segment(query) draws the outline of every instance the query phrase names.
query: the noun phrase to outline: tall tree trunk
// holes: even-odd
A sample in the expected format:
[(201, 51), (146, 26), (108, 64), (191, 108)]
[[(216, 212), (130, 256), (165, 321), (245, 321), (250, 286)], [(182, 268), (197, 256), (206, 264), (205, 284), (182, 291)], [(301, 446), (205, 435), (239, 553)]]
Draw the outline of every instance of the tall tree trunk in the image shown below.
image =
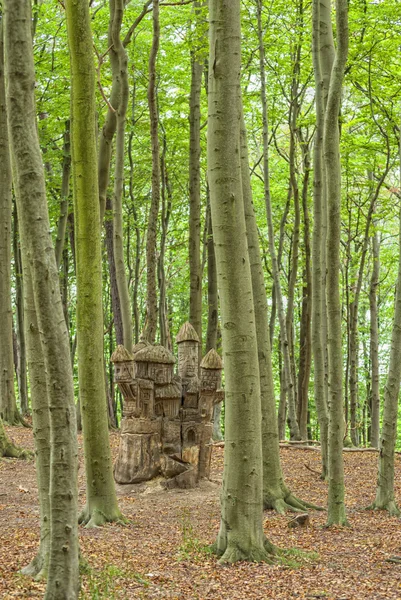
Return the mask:
[(18, 217), (16, 205), (14, 201), (13, 214), (13, 250), (15, 281), (16, 326), (18, 361), (17, 376), (20, 405), (22, 414), (28, 413), (28, 397), (27, 374), (27, 366), (26, 345), (24, 319), (24, 307), (23, 303), (24, 291), (24, 286), (22, 270), (21, 251), (20, 247)]
[[(202, 286), (200, 245), (201, 239), (201, 211), (200, 166), (201, 147), (200, 138), (200, 125), (201, 113), (200, 109), (202, 78), (204, 66), (204, 61), (200, 53), (199, 44), (195, 44), (192, 50), (191, 63), (191, 83), (189, 103), (190, 144), (189, 149), (189, 260), (190, 282), (189, 315), (189, 322), (194, 326), (202, 345)], [(195, 21), (197, 28), (202, 1), (194, 0)], [(200, 36), (196, 30), (195, 35), (196, 39)]]
[(29, 378), (31, 397), (33, 428), (33, 433), (35, 442), (36, 472), (39, 502), (40, 526), (40, 545), (37, 553), (31, 562), (22, 570), (23, 574), (39, 578), (46, 578), (48, 574), (50, 543), (50, 467), (51, 461), (49, 395), (47, 391), (46, 379), (45, 375), (46, 371), (35, 307), (32, 283), (28, 264), (24, 263), (24, 306)]
[(77, 287), (77, 327), (79, 360), (78, 367), (80, 390), (80, 403), (82, 418), (87, 489), (86, 506), (79, 520), (90, 526), (96, 526), (120, 518), (114, 483), (109, 439), (107, 409), (104, 374), (101, 246), (98, 186), (96, 162), (95, 73), (92, 52), (93, 47), (88, 4), (83, 0), (66, 0), (67, 28), (71, 66), (72, 92), (71, 102), (72, 118), (72, 157), (76, 251)]
[(304, 240), (305, 262), (302, 307), (300, 334), (300, 350), (298, 384), (298, 412), (297, 417), (300, 429), (302, 439), (308, 439), (308, 434), (307, 430), (308, 418), (309, 387), (312, 353), (311, 328), (312, 290), (311, 254), (310, 235), (310, 226), (308, 202), (310, 163), (309, 145), (300, 134), (300, 139), (302, 146), (304, 175), (303, 179), (302, 194), (302, 206), (304, 226)]
[[(139, 283), (141, 256), (141, 234), (138, 221), (138, 213), (136, 208), (133, 188), (134, 168), (132, 149), (133, 131), (131, 131), (129, 136), (128, 153), (130, 167), (129, 188), (129, 192), (134, 221), (135, 241), (135, 266), (134, 273), (133, 296), (134, 333), (135, 344), (139, 342), (140, 318), (138, 302)], [(132, 120), (134, 125), (134, 101), (133, 104), (133, 113)]]
[(161, 173), (161, 225), (162, 229), (161, 233), (160, 250), (158, 260), (158, 272), (159, 292), (160, 296), (159, 301), (159, 318), (160, 340), (160, 344), (172, 351), (172, 342), (169, 328), (169, 324), (167, 312), (167, 297), (166, 299), (167, 287), (165, 269), (165, 250), (169, 223), (172, 205), (172, 196), (166, 163), (167, 144), (165, 132), (163, 132), (163, 149), (161, 157), (161, 165), (160, 169)]
[(268, 134), (267, 99), (266, 91), (265, 62), (263, 36), (263, 30), (261, 20), (261, 6), (258, 0), (258, 29), (261, 84), (262, 113), (263, 123), (263, 161), (264, 183), (264, 191), (268, 229), (269, 245), (269, 250), (271, 257), (274, 283), (276, 294), (284, 368), (285, 381), (286, 391), (288, 399), (288, 420), (290, 428), (291, 440), (300, 440), (300, 434), (296, 414), (295, 396), (294, 385), (291, 369), (291, 360), (289, 342), (289, 333), (286, 326), (286, 321), (283, 298), (280, 279), (280, 273), (275, 246), (272, 209), (271, 204), (269, 177)]
[(121, 39), (121, 28), (124, 11), (124, 0), (114, 0), (114, 7), (112, 31), (113, 48), (118, 60), (118, 67), (113, 63), (114, 67), (119, 69), (116, 77), (119, 83), (118, 104), (116, 114), (116, 148), (114, 178), (113, 205), (113, 238), (116, 278), (122, 318), (124, 346), (131, 352), (133, 346), (132, 325), (131, 305), (124, 259), (124, 240), (122, 203), (124, 180), (125, 134), (126, 118), (129, 96), (128, 67), (128, 56)]
[(146, 247), (147, 285), (147, 298), (146, 302), (147, 310), (144, 335), (150, 343), (154, 343), (156, 335), (158, 310), (157, 309), (157, 283), (156, 278), (157, 272), (156, 255), (157, 233), (157, 227), (160, 199), (160, 155), (158, 129), (158, 113), (156, 91), (156, 61), (159, 47), (160, 35), (159, 8), (159, 0), (154, 0), (153, 5), (153, 38), (149, 61), (148, 106), (149, 104), (151, 141), (152, 151), (152, 190), (151, 203), (148, 220), (148, 225)]
[(18, 415), (14, 387), (13, 340), (13, 323), (11, 299), (11, 234), (12, 212), (12, 182), (5, 99), (4, 60), (3, 45), (3, 23), (1, 19), (0, 27), (0, 168), (0, 272), (0, 418), (10, 424), (18, 423)]
[[(206, 353), (211, 349), (217, 349), (218, 323), (218, 294), (216, 265), (215, 252), (213, 238), (209, 192), (209, 187), (207, 184), (207, 201), (206, 216), (207, 238), (206, 244), (207, 256), (207, 284), (208, 314), (206, 340)], [(221, 424), (222, 403), (218, 403), (214, 406), (213, 415), (213, 441), (219, 441), (223, 440)]]
[(343, 437), (343, 372), (340, 289), (339, 285), (340, 263), (341, 215), (341, 170), (338, 120), (341, 103), (342, 85), (348, 52), (348, 7), (347, 0), (336, 0), (337, 45), (337, 49), (332, 71), (324, 122), (323, 149), (324, 161), (327, 183), (328, 215), (327, 252), (327, 304), (328, 326), (329, 387), (329, 450), (328, 454), (329, 474), (328, 525), (341, 525), (347, 523), (344, 500)]
[[(399, 258), (394, 316), (388, 374), (384, 394), (383, 422), (380, 438), (380, 446), (376, 497), (372, 508), (386, 510), (392, 515), (399, 516), (401, 512), (395, 501), (394, 485), (395, 451), (397, 432), (398, 403), (400, 390), (401, 376), (401, 210), (399, 216)], [(399, 140), (399, 152), (400, 168), (399, 175), (401, 184), (401, 134)]]
[(208, 296), (208, 316), (206, 342), (206, 353), (212, 348), (216, 349), (217, 344), (218, 322), (218, 299), (217, 278), (215, 252), (213, 236), (211, 214), (209, 200), (206, 213), (207, 227), (207, 278), (208, 284), (207, 288)]
[(68, 209), (69, 191), (71, 166), (70, 143), (70, 122), (68, 119), (65, 124), (63, 154), (63, 165), (61, 190), (60, 217), (59, 215), (57, 234), (55, 247), (56, 261), (58, 268), (60, 267), (62, 258), (66, 235), (66, 230), (68, 218)]
[(372, 240), (372, 274), (370, 284), (369, 298), (370, 304), (370, 349), (371, 371), (371, 430), (370, 441), (372, 447), (379, 448), (380, 432), (380, 385), (379, 362), (379, 341), (378, 304), (377, 300), (380, 271), (380, 245), (377, 231), (375, 229)]
[(240, 83), (241, 55), (240, 0), (210, 0), (209, 108), (208, 157), (208, 175), (221, 309), (226, 398), (226, 437), (223, 482), (221, 497), (221, 517), (220, 528), (215, 548), (223, 563), (242, 560), (258, 561), (267, 559), (273, 548), (263, 534), (263, 476), (260, 391), (258, 353), (249, 256), (247, 246), (239, 151), (240, 135)]
[[(313, 0), (312, 55), (315, 80), (316, 126), (313, 159), (314, 172), (313, 193), (313, 207), (314, 223), (312, 239), (312, 345), (314, 364), (314, 398), (319, 422), (322, 460), (322, 478), (326, 478), (328, 473), (328, 425), (329, 419), (327, 397), (326, 362), (326, 327), (325, 322), (327, 317), (326, 308), (325, 286), (326, 254), (325, 240), (326, 202), (326, 180), (323, 162), (323, 131), (324, 125), (325, 97), (330, 78), (326, 64), (332, 60), (329, 51), (332, 47), (331, 20), (330, 10), (326, 3), (317, 0)], [(325, 57), (323, 54), (323, 49), (327, 49)]]
[(68, 333), (64, 317), (59, 284), (59, 277), (50, 230), (42, 155), (40, 148), (36, 121), (35, 80), (31, 26), (32, 18), (30, 1), (25, 0), (5, 1), (4, 19), (8, 117), (10, 145), (15, 177), (15, 188), (18, 213), (20, 221), (24, 265), (29, 268), (32, 278), (34, 302), (37, 316), (44, 361), (49, 401), (51, 450), (50, 461), (50, 543), (48, 577), (45, 598), (77, 598), (79, 589), (78, 534), (77, 527), (77, 503), (78, 499), (77, 476), (78, 465), (74, 397), (74, 388), (70, 357)]
[(117, 345), (124, 345), (123, 326), (121, 312), (121, 308), (116, 275), (116, 264), (114, 256), (114, 224), (113, 219), (107, 217), (107, 212), (110, 211), (112, 206), (110, 198), (107, 198), (106, 203), (106, 217), (104, 220), (104, 225), (106, 234), (105, 239), (109, 272), (111, 295), (111, 305), (113, 317), (113, 322)]
[[(362, 288), (365, 262), (369, 244), (369, 237), (371, 224), (377, 199), (382, 185), (389, 169), (389, 151), (387, 154), (387, 164), (375, 188), (371, 193), (371, 197), (365, 226), (364, 237), (362, 242), (361, 257), (359, 266), (357, 272), (356, 283), (353, 292), (353, 300), (350, 305), (350, 338), (349, 342), (350, 362), (350, 374), (349, 378), (350, 400), (351, 434), (352, 444), (359, 445), (358, 420), (358, 373), (359, 351), (358, 321), (359, 309), (359, 301)], [(371, 183), (373, 178), (371, 172), (368, 177)]]
[(262, 419), (263, 475), (263, 498), (264, 508), (274, 509), (283, 514), (287, 510), (305, 510), (309, 505), (294, 497), (284, 482), (280, 462), (278, 426), (276, 411), (269, 331), (267, 300), (259, 242), (258, 230), (253, 206), (246, 131), (242, 108), (241, 111), (241, 143), (240, 147), (242, 188), (248, 250), (250, 263), (258, 352)]

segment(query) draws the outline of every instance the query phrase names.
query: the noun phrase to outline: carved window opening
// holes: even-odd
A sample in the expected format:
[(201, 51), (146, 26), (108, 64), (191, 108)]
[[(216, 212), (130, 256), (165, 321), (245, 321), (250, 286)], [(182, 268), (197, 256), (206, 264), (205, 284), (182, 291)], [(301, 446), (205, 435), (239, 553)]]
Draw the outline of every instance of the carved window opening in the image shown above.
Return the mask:
[(187, 443), (190, 445), (195, 445), (196, 441), (196, 435), (194, 430), (193, 429), (189, 429), (187, 433)]

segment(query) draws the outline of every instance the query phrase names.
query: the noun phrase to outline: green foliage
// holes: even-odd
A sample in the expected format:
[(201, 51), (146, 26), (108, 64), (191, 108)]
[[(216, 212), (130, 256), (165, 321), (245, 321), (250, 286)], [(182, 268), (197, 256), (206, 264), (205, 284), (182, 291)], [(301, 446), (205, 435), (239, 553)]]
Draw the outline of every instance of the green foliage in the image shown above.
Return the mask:
[(182, 543), (179, 548), (177, 559), (180, 561), (184, 561), (199, 562), (205, 559), (205, 555), (213, 554), (210, 546), (206, 545), (196, 537), (189, 509), (183, 509), (181, 520), (182, 538)]

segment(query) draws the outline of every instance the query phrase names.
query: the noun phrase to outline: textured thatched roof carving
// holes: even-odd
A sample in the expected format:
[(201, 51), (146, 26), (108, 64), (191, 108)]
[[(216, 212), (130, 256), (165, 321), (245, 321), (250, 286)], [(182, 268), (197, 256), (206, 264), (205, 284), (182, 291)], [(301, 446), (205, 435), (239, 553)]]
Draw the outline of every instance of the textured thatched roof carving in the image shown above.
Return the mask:
[(113, 353), (111, 357), (111, 362), (115, 363), (122, 362), (126, 362), (133, 361), (134, 359), (133, 355), (122, 345), (118, 345), (116, 349)]
[(135, 362), (146, 362), (166, 364), (174, 364), (176, 360), (172, 353), (163, 346), (159, 345), (149, 345), (138, 351), (135, 355)]
[(199, 343), (199, 338), (193, 326), (188, 322), (187, 322), (182, 325), (176, 337), (176, 342), (179, 343), (186, 341), (195, 341)]
[(223, 369), (223, 365), (222, 360), (218, 354), (214, 349), (211, 349), (205, 356), (202, 361), (200, 366), (204, 369), (221, 370)]
[(172, 399), (181, 398), (182, 394), (181, 386), (177, 382), (173, 382), (167, 385), (159, 386), (157, 385), (155, 389), (155, 398), (160, 399)]
[(133, 353), (134, 355), (141, 350), (151, 345), (146, 339), (142, 338), (141, 338), (137, 344), (133, 346)]

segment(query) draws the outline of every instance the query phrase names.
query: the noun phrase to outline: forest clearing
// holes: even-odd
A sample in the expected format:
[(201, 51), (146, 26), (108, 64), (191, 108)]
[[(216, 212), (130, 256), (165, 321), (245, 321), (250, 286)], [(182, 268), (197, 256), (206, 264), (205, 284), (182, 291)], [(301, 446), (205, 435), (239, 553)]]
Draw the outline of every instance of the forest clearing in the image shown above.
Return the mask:
[(203, 599), (266, 598), (401, 599), (400, 467), (401, 311), (401, 1), (397, 0), (4, 0), (0, 1), (0, 595), (5, 598), (42, 597), (46, 600), (150, 598)]
[[(326, 513), (312, 511), (310, 527), (294, 529), (287, 527), (293, 515), (278, 515), (269, 510), (264, 513), (264, 528), (271, 541), (278, 547), (302, 551), (283, 557), (285, 563), (276, 565), (244, 563), (228, 568), (220, 565), (207, 548), (215, 538), (219, 524), (219, 492), (223, 463), (223, 449), (216, 447), (213, 453), (211, 482), (201, 483), (199, 489), (166, 491), (160, 487), (133, 485), (125, 492), (120, 486), (118, 494), (120, 507), (129, 521), (126, 525), (109, 525), (101, 529), (80, 529), (80, 544), (82, 557), (87, 564), (83, 570), (81, 598), (87, 600), (151, 599), (166, 598), (173, 600), (317, 599), (332, 600), (395, 600), (401, 598), (401, 530), (398, 522), (384, 512), (363, 510), (372, 500), (375, 489), (376, 453), (347, 453), (345, 457), (346, 503), (349, 514), (350, 528), (325, 529)], [(1, 599), (42, 597), (45, 584), (23, 576), (18, 571), (34, 556), (38, 537), (37, 486), (32, 462), (5, 460), (0, 463), (0, 524), (1, 530), (0, 595)], [(281, 449), (281, 455), (285, 477), (295, 491), (311, 502), (325, 506), (327, 501), (327, 485), (319, 479), (320, 453), (291, 449)], [(33, 448), (31, 432), (23, 428), (8, 429), (16, 441), (28, 448)], [(80, 439), (79, 501), (83, 505), (85, 491), (82, 446)], [(400, 500), (401, 470), (401, 456), (397, 456), (397, 500)], [(117, 452), (119, 434), (112, 434), (111, 441), (114, 457)]]

